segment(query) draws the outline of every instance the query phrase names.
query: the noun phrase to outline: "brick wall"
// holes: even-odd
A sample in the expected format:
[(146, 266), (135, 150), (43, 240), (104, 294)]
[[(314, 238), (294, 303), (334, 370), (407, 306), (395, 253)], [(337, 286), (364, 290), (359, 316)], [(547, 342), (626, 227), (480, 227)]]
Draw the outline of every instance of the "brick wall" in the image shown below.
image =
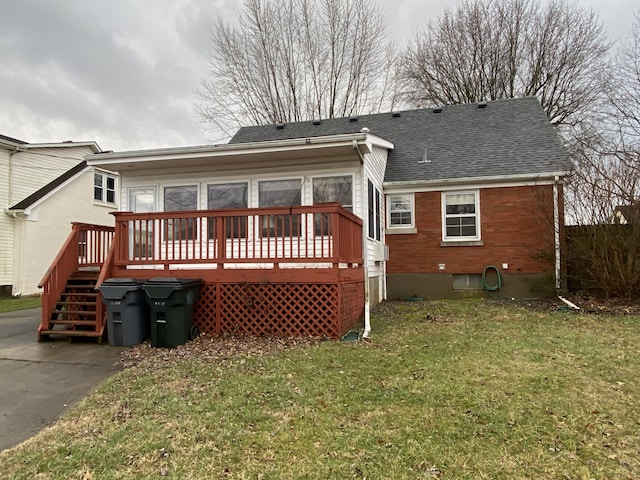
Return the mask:
[(438, 264), (445, 264), (446, 272), (452, 274), (466, 274), (481, 273), (486, 265), (495, 265), (501, 268), (503, 263), (509, 264), (508, 272), (512, 274), (554, 272), (553, 198), (553, 185), (480, 189), (480, 217), (482, 246), (441, 246), (442, 234), (441, 192), (415, 193), (416, 234), (404, 234), (386, 235), (390, 256), (386, 271), (391, 274), (404, 273), (438, 273)]

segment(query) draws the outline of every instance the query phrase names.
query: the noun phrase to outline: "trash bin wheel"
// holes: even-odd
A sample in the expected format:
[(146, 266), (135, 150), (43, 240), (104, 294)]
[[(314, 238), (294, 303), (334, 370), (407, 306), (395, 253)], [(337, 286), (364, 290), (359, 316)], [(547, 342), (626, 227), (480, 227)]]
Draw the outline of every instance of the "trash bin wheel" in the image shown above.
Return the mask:
[(200, 332), (197, 326), (192, 324), (190, 328), (189, 335), (189, 339), (192, 340), (198, 336), (199, 336)]

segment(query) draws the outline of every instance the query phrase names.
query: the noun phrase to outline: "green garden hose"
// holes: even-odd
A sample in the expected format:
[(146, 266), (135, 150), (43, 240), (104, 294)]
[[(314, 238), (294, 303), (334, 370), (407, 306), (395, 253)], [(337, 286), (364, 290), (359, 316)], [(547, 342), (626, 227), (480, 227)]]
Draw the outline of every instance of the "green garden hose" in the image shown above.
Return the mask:
[[(482, 275), (482, 279), (484, 288), (488, 291), (492, 292), (501, 289), (502, 284), (502, 280), (501, 275), (497, 267), (493, 265), (489, 265), (484, 268)], [(497, 283), (494, 285), (488, 285), (486, 281), (486, 275), (487, 271), (492, 269), (495, 270), (497, 277)]]

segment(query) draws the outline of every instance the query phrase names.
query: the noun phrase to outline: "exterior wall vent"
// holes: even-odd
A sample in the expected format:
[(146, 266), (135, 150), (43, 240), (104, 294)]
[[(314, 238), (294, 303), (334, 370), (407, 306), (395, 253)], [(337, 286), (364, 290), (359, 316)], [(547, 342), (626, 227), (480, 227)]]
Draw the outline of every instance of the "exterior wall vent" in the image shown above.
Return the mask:
[(399, 112), (393, 112), (392, 115), (392, 117), (397, 118), (401, 116), (401, 113)]
[(284, 129), (285, 125), (284, 123), (279, 123), (281, 124), (277, 124), (276, 128), (279, 129)]
[(435, 107), (437, 108), (433, 108), (432, 113), (440, 113), (442, 112), (442, 108), (440, 107)]
[(351, 122), (356, 122), (358, 121), (358, 117), (350, 117), (349, 120)]
[(321, 120), (313, 120), (313, 125), (320, 125), (322, 124)]
[(487, 105), (486, 101), (482, 101), (478, 103), (478, 107), (479, 109), (483, 109), (487, 107)]

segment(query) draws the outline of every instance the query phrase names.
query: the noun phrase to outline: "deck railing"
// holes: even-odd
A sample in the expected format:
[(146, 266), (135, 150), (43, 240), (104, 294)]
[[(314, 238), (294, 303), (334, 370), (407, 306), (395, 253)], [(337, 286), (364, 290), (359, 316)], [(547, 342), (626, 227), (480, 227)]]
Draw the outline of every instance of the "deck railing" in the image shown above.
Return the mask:
[(300, 266), (342, 268), (362, 265), (362, 220), (337, 204), (322, 205), (249, 209), (200, 210), (143, 213), (115, 212), (117, 242), (114, 246), (112, 265), (117, 268), (141, 266), (162, 266), (167, 269), (174, 265), (197, 264), (211, 268), (285, 268), (289, 266)]
[[(83, 267), (100, 267), (104, 262), (112, 241), (115, 229), (112, 227), (73, 222), (72, 230), (63, 246), (42, 279), (38, 286), (43, 289), (42, 298), (42, 322), (39, 329), (47, 328), (51, 314), (56, 303), (65, 289), (66, 283), (71, 275)], [(103, 322), (103, 310), (102, 302), (98, 301), (96, 320), (99, 323)]]

